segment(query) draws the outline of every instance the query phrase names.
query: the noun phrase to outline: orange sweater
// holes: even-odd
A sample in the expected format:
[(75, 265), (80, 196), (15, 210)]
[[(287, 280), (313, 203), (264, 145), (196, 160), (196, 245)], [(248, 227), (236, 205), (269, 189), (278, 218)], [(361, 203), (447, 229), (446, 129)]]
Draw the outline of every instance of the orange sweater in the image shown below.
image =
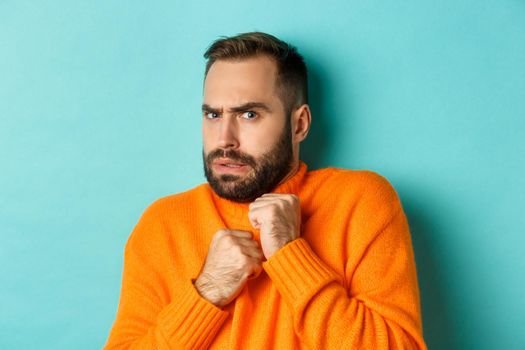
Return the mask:
[(119, 307), (105, 349), (407, 349), (426, 349), (422, 334), (416, 271), (408, 225), (396, 193), (384, 178), (372, 172), (330, 168), (307, 172), (305, 163), (301, 163), (299, 171), (290, 179), (276, 188), (274, 193), (294, 193), (300, 197), (302, 215), (301, 238), (292, 241), (263, 263), (264, 271), (255, 279), (249, 280), (236, 300), (221, 310), (199, 296), (192, 283), (199, 273), (206, 256), (209, 244), (216, 231), (223, 228), (251, 231), (258, 240), (258, 234), (248, 222), (248, 204), (235, 203), (218, 197), (206, 183), (189, 191), (157, 200), (145, 211), (126, 243), (122, 286)]

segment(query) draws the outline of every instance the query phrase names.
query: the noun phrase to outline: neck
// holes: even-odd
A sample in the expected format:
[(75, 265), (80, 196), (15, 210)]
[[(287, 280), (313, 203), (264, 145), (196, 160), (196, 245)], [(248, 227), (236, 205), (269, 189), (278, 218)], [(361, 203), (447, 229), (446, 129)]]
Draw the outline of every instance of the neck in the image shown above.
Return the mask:
[(297, 160), (295, 160), (292, 164), (290, 168), (290, 170), (286, 176), (279, 182), (277, 186), (278, 186), (284, 183), (294, 176), (298, 171), (300, 167), (300, 162)]

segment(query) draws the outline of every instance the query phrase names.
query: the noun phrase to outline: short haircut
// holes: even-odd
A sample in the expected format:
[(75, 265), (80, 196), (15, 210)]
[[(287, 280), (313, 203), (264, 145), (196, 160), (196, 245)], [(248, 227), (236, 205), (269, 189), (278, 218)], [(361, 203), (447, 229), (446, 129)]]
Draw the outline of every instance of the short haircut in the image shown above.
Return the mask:
[(287, 114), (288, 115), (296, 108), (308, 102), (307, 68), (303, 58), (293, 46), (269, 34), (258, 32), (249, 32), (230, 37), (222, 37), (211, 44), (204, 54), (204, 56), (207, 60), (205, 72), (205, 78), (212, 64), (219, 60), (237, 60), (255, 57), (261, 55), (265, 55), (274, 60), (277, 67), (276, 87)]

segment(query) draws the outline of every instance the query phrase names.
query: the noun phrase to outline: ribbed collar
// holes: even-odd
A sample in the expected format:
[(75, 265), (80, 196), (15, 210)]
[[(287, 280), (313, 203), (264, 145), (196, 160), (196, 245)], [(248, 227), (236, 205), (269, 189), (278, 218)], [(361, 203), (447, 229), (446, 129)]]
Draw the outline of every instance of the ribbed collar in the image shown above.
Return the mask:
[[(222, 198), (215, 193), (208, 183), (209, 190), (212, 194), (212, 198), (217, 209), (228, 229), (232, 229), (245, 230), (255, 232), (252, 227), (248, 219), (249, 203), (241, 203)], [(299, 161), (299, 167), (296, 173), (286, 181), (278, 185), (271, 193), (293, 194), (298, 195), (302, 183), (307, 170), (305, 162)]]

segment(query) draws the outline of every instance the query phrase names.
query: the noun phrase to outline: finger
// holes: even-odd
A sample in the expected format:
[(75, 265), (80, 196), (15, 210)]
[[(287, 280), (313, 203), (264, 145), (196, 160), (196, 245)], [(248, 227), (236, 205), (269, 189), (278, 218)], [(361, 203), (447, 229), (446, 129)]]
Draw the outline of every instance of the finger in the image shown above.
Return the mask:
[(250, 223), (254, 228), (259, 229), (261, 224), (260, 219), (260, 208), (254, 208), (256, 209), (251, 209), (248, 214), (248, 216)]
[(263, 252), (262, 251), (259, 247), (243, 247), (243, 249), (242, 251), (245, 255), (255, 259), (260, 263), (264, 256)]
[(272, 201), (265, 204), (255, 204), (251, 206), (248, 215), (249, 220), (251, 224), (254, 228), (259, 229), (262, 224), (268, 220), (277, 215), (282, 215), (288, 213), (290, 209), (289, 209), (287, 204), (281, 201)]
[(300, 201), (299, 197), (297, 195), (293, 194), (275, 194), (271, 193), (269, 194), (265, 194), (258, 198), (258, 199), (263, 200), (281, 200), (292, 203), (295, 202)]
[(220, 239), (226, 236), (237, 237), (241, 237), (239, 238), (246, 237), (252, 237), (252, 233), (248, 231), (236, 230), (232, 230), (224, 228), (223, 229), (219, 229), (214, 235), (215, 240), (216, 239)]
[(259, 197), (254, 200), (254, 202), (270, 201), (277, 200), (281, 200), (286, 198), (286, 196), (280, 195), (264, 195), (260, 197)]
[(249, 276), (248, 275), (248, 279), (254, 279), (258, 277), (262, 271), (262, 265), (255, 265), (253, 269)]
[(253, 234), (252, 233), (248, 231), (236, 230), (229, 230), (229, 234), (234, 237), (239, 238), (247, 238), (251, 239), (253, 238)]
[(236, 238), (236, 240), (235, 242), (239, 245), (246, 247), (253, 248), (259, 248), (259, 246), (258, 242), (252, 239), (240, 238)]
[(278, 197), (281, 197), (287, 194), (271, 193), (266, 193), (264, 194), (260, 197), (258, 198)]
[(286, 205), (290, 204), (293, 205), (296, 201), (295, 197), (289, 196), (284, 196), (280, 195), (282, 196), (270, 197), (260, 197), (250, 204), (249, 209), (256, 208), (268, 205)]
[(277, 203), (275, 199), (263, 199), (261, 200), (257, 200), (253, 202), (249, 205), (249, 210), (251, 210), (267, 206)]
[(246, 273), (245, 271), (246, 277), (247, 279), (251, 279), (255, 278), (259, 276), (262, 270), (262, 262), (259, 260), (255, 259), (251, 259), (251, 263), (247, 268)]

